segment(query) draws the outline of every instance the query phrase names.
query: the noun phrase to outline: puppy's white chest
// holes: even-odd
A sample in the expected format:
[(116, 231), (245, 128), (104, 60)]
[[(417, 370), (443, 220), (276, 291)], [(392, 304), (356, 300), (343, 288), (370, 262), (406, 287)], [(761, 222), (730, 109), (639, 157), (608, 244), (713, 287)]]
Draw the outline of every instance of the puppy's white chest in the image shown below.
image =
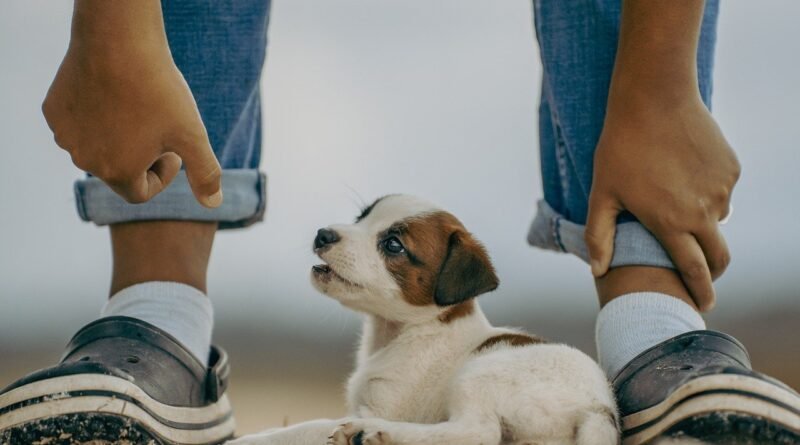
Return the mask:
[(392, 360), (392, 357), (373, 357), (353, 374), (348, 385), (349, 400), (352, 411), (360, 415), (375, 416), (392, 420), (423, 423), (433, 423), (446, 419), (445, 392), (454, 370), (453, 364), (440, 361), (426, 363), (423, 357), (416, 357), (424, 360), (408, 360), (409, 356), (405, 356), (405, 360)]

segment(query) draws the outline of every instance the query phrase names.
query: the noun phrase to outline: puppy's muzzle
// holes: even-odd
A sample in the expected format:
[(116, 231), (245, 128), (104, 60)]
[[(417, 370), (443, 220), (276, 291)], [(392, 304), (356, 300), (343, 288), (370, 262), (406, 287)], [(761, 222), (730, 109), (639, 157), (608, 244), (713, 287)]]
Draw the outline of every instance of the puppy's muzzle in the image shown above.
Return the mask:
[(339, 241), (340, 239), (339, 235), (334, 231), (327, 228), (323, 228), (318, 230), (317, 234), (314, 241), (314, 251), (319, 252), (325, 249)]

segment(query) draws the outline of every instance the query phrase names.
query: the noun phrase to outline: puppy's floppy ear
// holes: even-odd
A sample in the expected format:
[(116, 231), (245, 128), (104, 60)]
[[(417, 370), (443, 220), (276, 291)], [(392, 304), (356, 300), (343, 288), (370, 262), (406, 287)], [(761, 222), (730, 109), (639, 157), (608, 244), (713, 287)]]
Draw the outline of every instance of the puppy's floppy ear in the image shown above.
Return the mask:
[(446, 257), (443, 262), (438, 277), (434, 297), (435, 303), (440, 306), (452, 305), (498, 288), (499, 281), (495, 273), (494, 268), (484, 248), (467, 232), (460, 230), (455, 230), (449, 237)]

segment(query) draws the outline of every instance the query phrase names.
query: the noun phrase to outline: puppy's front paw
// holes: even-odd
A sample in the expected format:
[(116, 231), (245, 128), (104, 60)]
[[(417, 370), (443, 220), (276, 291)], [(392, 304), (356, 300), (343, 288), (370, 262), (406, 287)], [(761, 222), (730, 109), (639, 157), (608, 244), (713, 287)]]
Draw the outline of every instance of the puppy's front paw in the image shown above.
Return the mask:
[(327, 445), (389, 445), (392, 443), (389, 435), (387, 432), (371, 429), (368, 425), (360, 425), (354, 422), (349, 422), (336, 428), (328, 439)]
[(328, 438), (327, 445), (363, 445), (363, 438), (364, 434), (362, 430), (358, 429), (352, 422), (348, 422), (337, 427)]
[(326, 445), (349, 445), (351, 437), (349, 437), (345, 432), (345, 428), (350, 424), (344, 424), (337, 427), (331, 434), (328, 438)]
[(389, 445), (393, 443), (388, 433), (384, 431), (375, 431), (373, 432), (365, 433), (363, 439), (363, 445)]

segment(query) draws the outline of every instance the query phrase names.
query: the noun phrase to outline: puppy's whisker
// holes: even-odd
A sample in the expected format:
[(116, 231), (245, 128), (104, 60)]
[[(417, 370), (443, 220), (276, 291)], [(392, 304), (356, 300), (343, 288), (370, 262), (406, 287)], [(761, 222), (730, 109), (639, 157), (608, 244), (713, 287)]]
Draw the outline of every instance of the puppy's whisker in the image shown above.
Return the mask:
[[(345, 182), (343, 185), (350, 190), (351, 194), (350, 198), (352, 203), (355, 205), (358, 210), (362, 209), (367, 206), (366, 200), (359, 194), (357, 190)], [(353, 197), (357, 198), (361, 202), (356, 202)]]

